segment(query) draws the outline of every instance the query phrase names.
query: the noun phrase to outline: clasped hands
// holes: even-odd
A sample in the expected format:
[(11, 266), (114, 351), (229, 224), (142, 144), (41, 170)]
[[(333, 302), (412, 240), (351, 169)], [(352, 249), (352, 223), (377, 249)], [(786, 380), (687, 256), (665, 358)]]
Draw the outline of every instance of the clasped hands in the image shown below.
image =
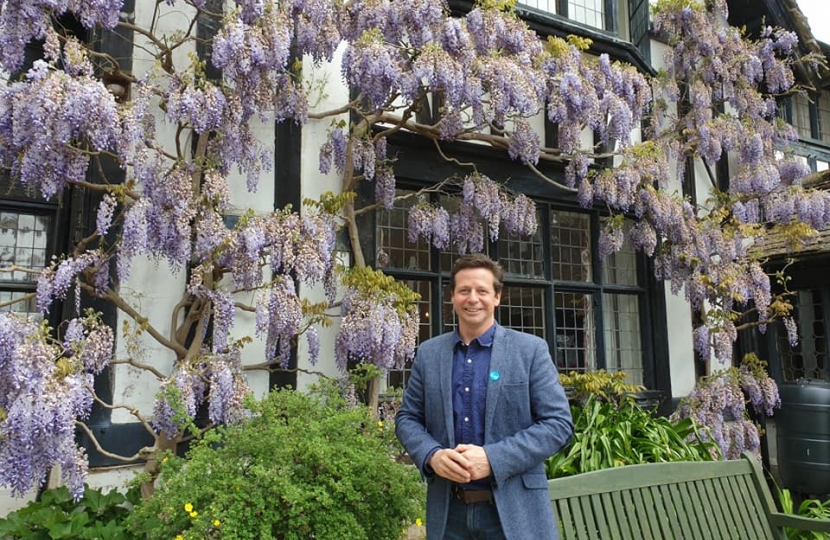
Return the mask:
[(482, 446), (462, 444), (452, 449), (441, 449), (431, 456), (429, 464), (435, 474), (452, 482), (462, 484), (488, 477), (491, 473), (489, 460)]

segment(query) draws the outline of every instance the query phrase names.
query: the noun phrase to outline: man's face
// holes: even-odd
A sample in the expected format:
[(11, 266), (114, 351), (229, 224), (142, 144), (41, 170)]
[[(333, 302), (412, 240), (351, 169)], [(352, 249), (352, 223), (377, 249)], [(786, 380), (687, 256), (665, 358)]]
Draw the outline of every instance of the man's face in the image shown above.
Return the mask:
[(452, 294), (452, 302), (457, 315), (460, 328), (464, 329), (485, 331), (491, 326), (494, 320), (495, 308), (500, 304), (500, 294), (495, 294), (494, 283), (494, 277), (491, 271), (483, 268), (471, 268), (458, 271), (455, 276), (455, 287)]

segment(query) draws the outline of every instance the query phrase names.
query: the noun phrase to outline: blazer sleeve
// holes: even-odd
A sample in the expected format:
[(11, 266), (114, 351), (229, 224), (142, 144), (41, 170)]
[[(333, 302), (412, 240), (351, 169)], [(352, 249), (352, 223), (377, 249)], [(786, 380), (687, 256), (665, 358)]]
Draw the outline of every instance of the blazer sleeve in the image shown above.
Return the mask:
[(425, 366), (426, 362), (423, 357), (420, 348), (414, 361), (410, 377), (408, 381), (401, 406), (396, 415), (395, 422), (396, 436), (424, 477), (428, 479), (435, 475), (426, 465), (426, 459), (436, 450), (444, 447), (427, 430), (426, 410), (427, 406)]
[[(558, 373), (552, 360), (546, 343), (541, 340), (534, 340), (536, 344), (533, 348), (529, 367), (528, 384), (531, 419), (530, 425), (517, 430), (513, 435), (483, 446), (490, 462), (493, 481), (497, 485), (540, 464), (546, 459), (569, 443), (573, 434), (573, 426), (569, 403), (559, 380)], [(510, 422), (510, 418), (499, 421)]]

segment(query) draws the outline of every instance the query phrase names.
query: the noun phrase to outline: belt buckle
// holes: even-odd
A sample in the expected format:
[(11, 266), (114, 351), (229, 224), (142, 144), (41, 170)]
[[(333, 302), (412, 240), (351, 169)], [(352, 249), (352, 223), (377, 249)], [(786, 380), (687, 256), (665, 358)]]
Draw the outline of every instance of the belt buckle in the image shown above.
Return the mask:
[(492, 492), (483, 490), (465, 490), (455, 485), (451, 486), (451, 492), (454, 498), (466, 504), (472, 504), (492, 501)]

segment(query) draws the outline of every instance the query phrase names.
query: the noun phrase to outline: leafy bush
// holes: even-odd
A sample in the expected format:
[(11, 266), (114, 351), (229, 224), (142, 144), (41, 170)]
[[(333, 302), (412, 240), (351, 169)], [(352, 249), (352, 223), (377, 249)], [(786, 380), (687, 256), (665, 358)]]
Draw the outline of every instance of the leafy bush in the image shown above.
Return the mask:
[(4, 519), (0, 519), (0, 538), (6, 539), (47, 540), (82, 540), (86, 539), (107, 540), (129, 540), (136, 538), (125, 528), (124, 521), (129, 512), (129, 504), (126, 496), (118, 491), (112, 490), (105, 494), (100, 490), (86, 486), (82, 497), (76, 503), (66, 486), (44, 491), (40, 500), (31, 502), (23, 508), (11, 513)]
[[(827, 520), (830, 519), (830, 500), (822, 501), (815, 499), (804, 499), (796, 510), (794, 504), (791, 492), (787, 489), (782, 489), (778, 488), (778, 496), (783, 512), (810, 518)], [(796, 529), (786, 528), (787, 540), (820, 540), (828, 538), (826, 534), (812, 531), (804, 531)]]
[(240, 425), (223, 427), (210, 432), (188, 452), (187, 460), (171, 456), (163, 460), (157, 491), (137, 507), (128, 520), (131, 530), (144, 533), (149, 540), (250, 539), (398, 540), (402, 530), (422, 514), (423, 490), (417, 469), (394, 461), (386, 437), (387, 428), (371, 415), (365, 406), (350, 406), (334, 392), (314, 396), (291, 390), (274, 390), (262, 401), (249, 404), (255, 416)]
[(571, 443), (546, 461), (546, 471), (549, 478), (561, 477), (608, 468), (640, 463), (682, 461), (710, 461), (718, 451), (716, 444), (709, 442), (689, 442), (690, 437), (695, 438), (697, 428), (692, 419), (674, 420), (653, 415), (630, 399), (621, 399), (619, 403), (603, 401), (595, 396), (591, 396), (584, 405), (572, 405), (571, 410), (574, 422), (574, 437)]

